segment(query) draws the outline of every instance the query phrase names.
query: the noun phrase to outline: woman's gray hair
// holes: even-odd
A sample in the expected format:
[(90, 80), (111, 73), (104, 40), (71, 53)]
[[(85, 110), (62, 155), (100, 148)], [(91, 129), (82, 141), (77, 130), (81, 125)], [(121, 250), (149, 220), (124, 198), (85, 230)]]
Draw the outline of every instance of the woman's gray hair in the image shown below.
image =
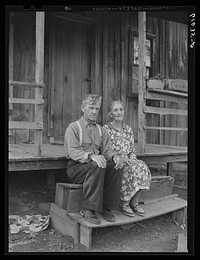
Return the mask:
[(99, 103), (101, 107), (102, 96), (93, 94), (86, 94), (83, 98), (81, 108), (82, 109), (88, 104), (92, 104), (90, 105), (94, 104)]
[(119, 100), (116, 100), (111, 103), (110, 104), (108, 107), (108, 113), (111, 112), (112, 109), (115, 104), (121, 104), (125, 110), (125, 106), (124, 103)]

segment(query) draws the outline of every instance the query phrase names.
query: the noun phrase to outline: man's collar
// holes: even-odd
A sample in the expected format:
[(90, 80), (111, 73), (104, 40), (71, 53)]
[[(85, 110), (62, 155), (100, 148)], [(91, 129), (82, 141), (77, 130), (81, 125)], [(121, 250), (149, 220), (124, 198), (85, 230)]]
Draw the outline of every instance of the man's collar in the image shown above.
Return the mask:
[(86, 121), (84, 117), (82, 115), (81, 119), (85, 127), (87, 127), (88, 124), (92, 124), (96, 125), (96, 122), (90, 122)]

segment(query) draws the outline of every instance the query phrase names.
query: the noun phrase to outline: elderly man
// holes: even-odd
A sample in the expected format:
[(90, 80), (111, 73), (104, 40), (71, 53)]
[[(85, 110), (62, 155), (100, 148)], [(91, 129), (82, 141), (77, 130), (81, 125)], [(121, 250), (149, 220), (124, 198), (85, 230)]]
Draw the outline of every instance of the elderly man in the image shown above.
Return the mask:
[(99, 225), (101, 221), (95, 212), (101, 212), (104, 218), (108, 221), (113, 222), (115, 221), (115, 217), (111, 210), (114, 209), (118, 209), (119, 205), (119, 192), (121, 187), (122, 175), (122, 170), (123, 164), (121, 160), (112, 150), (110, 140), (105, 130), (102, 126), (98, 125), (96, 122), (101, 105), (101, 101), (102, 97), (98, 95), (89, 94), (84, 97), (82, 102), (81, 109), (83, 113), (82, 117), (77, 121), (70, 124), (66, 130), (64, 144), (66, 157), (68, 158), (68, 162), (67, 173), (73, 182), (79, 184), (83, 184), (83, 199), (81, 215), (90, 222), (94, 224)]

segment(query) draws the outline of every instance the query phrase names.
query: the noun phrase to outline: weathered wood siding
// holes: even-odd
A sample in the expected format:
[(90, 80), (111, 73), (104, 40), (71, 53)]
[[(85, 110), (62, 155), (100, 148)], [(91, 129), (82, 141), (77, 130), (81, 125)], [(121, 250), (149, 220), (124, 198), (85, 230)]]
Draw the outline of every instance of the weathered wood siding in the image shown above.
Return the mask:
[[(34, 82), (35, 76), (35, 21), (35, 13), (25, 12), (21, 13), (15, 12), (13, 25), (14, 24), (13, 59), (13, 80), (16, 81)], [(32, 105), (13, 104), (12, 116), (12, 120), (21, 121), (34, 121), (34, 106)], [(11, 137), (12, 143), (28, 142), (34, 139), (33, 131), (29, 130), (13, 130), (12, 139)], [(24, 98), (34, 98), (34, 90), (28, 87), (13, 87), (13, 97)]]
[[(104, 99), (103, 114), (103, 118), (102, 122), (104, 123), (109, 119), (105, 117), (108, 104), (114, 99), (120, 99), (126, 104), (127, 122), (133, 127), (136, 141), (137, 141), (137, 129), (138, 121), (137, 98), (127, 98), (137, 86), (137, 80), (133, 79), (133, 75), (137, 73), (136, 67), (133, 66), (132, 53), (133, 44), (131, 34), (132, 28), (138, 28), (138, 22), (137, 13), (122, 13), (113, 15), (104, 15), (102, 20), (103, 26), (103, 86), (103, 95)], [(187, 80), (187, 72), (188, 68), (187, 55), (187, 25), (152, 17), (147, 17), (147, 33), (154, 35), (153, 41), (152, 62), (152, 67), (150, 71), (150, 78), (156, 74), (160, 73), (170, 78), (178, 78)], [(147, 130), (147, 143), (160, 143), (174, 145), (187, 146), (187, 132), (171, 131)], [(155, 114), (147, 114), (147, 125), (161, 126), (166, 126), (187, 127), (187, 116), (162, 116)], [(170, 102), (148, 101), (148, 105), (183, 109), (187, 109), (187, 105)]]
[[(137, 72), (132, 59), (133, 55), (132, 28), (138, 28), (138, 17), (137, 12), (129, 13), (118, 13), (104, 13), (96, 14), (95, 17), (98, 21), (95, 27), (94, 33), (91, 37), (91, 41), (95, 40), (95, 48), (90, 49), (94, 65), (91, 69), (93, 78), (91, 89), (92, 93), (97, 93), (103, 95), (103, 104), (99, 118), (99, 122), (103, 124), (107, 122), (107, 107), (112, 100), (121, 99), (126, 105), (126, 122), (133, 127), (136, 143), (138, 136), (137, 132), (138, 120), (137, 98), (130, 98), (132, 91), (137, 85), (137, 81), (132, 75)], [(187, 25), (152, 17), (147, 17), (147, 33), (154, 35), (153, 39), (152, 66), (150, 73), (150, 78), (159, 72), (170, 78), (178, 78), (187, 80), (187, 72), (188, 68), (187, 59), (188, 55), (187, 50)], [(13, 80), (34, 82), (35, 54), (35, 17), (34, 13), (24, 13), (15, 13), (14, 22), (14, 71)], [(52, 35), (52, 21), (46, 16), (45, 27), (45, 65), (44, 114), (44, 129), (43, 133), (44, 141), (48, 141), (48, 125), (51, 119), (49, 116), (52, 108), (50, 87), (52, 87), (52, 83), (50, 79), (50, 69), (54, 60), (50, 51), (49, 51), (53, 43), (50, 36)], [(175, 145), (187, 145), (187, 132), (177, 132), (167, 131), (163, 132), (156, 130), (147, 130), (147, 143), (161, 143)], [(147, 125), (154, 125), (186, 127), (187, 123), (186, 117), (182, 116), (161, 116), (155, 115), (147, 115)], [(60, 95), (60, 106), (56, 103), (55, 117), (60, 109), (69, 109), (68, 114), (72, 108), (71, 99), (69, 99), (68, 93), (64, 93), (61, 86), (65, 80), (64, 75), (55, 83), (55, 95)], [(34, 111), (31, 106), (13, 105), (13, 120), (23, 120), (32, 121), (34, 117)], [(15, 135), (14, 142), (30, 141), (34, 139), (31, 131), (15, 131), (21, 134)], [(31, 98), (33, 95), (32, 90), (19, 88), (14, 89), (14, 96)], [(185, 105), (179, 105), (167, 102), (149, 101), (151, 105), (166, 107), (180, 108), (185, 108)], [(58, 128), (59, 135), (63, 137), (67, 118), (63, 117), (59, 123), (60, 131)], [(61, 39), (67, 39), (67, 25), (66, 28), (66, 34), (59, 34), (59, 29), (65, 25), (61, 21), (61, 27), (57, 27), (56, 35)], [(63, 65), (59, 62), (56, 66), (65, 66), (65, 61), (68, 57), (63, 52), (68, 45), (61, 48), (63, 57)], [(81, 109), (78, 103), (73, 109), (73, 113), (77, 114), (76, 110)], [(77, 86), (76, 97), (80, 94)], [(94, 18), (94, 13), (90, 14), (86, 13)], [(75, 73), (71, 67), (71, 73)], [(65, 98), (69, 102), (64, 102)]]

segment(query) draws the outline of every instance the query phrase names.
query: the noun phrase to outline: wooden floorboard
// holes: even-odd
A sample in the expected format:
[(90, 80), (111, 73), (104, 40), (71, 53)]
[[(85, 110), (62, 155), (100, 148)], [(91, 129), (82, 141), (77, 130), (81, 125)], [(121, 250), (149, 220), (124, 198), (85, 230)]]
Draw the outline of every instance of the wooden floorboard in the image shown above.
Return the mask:
[[(9, 144), (9, 156), (8, 154), (9, 161), (9, 171), (19, 171), (44, 169), (48, 170), (55, 169), (66, 169), (67, 165), (67, 162), (63, 145), (59, 145), (43, 144), (42, 147), (42, 152), (41, 156), (37, 157), (34, 154), (34, 144)], [(187, 161), (187, 147), (173, 147), (165, 146), (161, 145), (147, 144), (145, 153), (137, 153), (137, 158), (142, 160), (149, 164), (159, 163), (174, 162), (180, 162)], [(138, 144), (136, 144), (136, 152), (138, 149)], [(31, 165), (26, 165), (31, 162)], [(48, 162), (53, 161), (50, 163)]]
[[(147, 144), (147, 146), (145, 154), (138, 153), (138, 156), (145, 155), (143, 156), (155, 155), (160, 156), (164, 155), (177, 154), (183, 154), (187, 153), (187, 151), (186, 147), (177, 147), (171, 146), (173, 147), (158, 145), (153, 145)], [(34, 144), (12, 144), (10, 145), (9, 146), (9, 159), (12, 159), (20, 157), (22, 158), (25, 157), (34, 158)], [(61, 145), (42, 144), (42, 156), (40, 157), (65, 157), (64, 149), (65, 148)], [(136, 152), (137, 150), (137, 143), (136, 145)]]

